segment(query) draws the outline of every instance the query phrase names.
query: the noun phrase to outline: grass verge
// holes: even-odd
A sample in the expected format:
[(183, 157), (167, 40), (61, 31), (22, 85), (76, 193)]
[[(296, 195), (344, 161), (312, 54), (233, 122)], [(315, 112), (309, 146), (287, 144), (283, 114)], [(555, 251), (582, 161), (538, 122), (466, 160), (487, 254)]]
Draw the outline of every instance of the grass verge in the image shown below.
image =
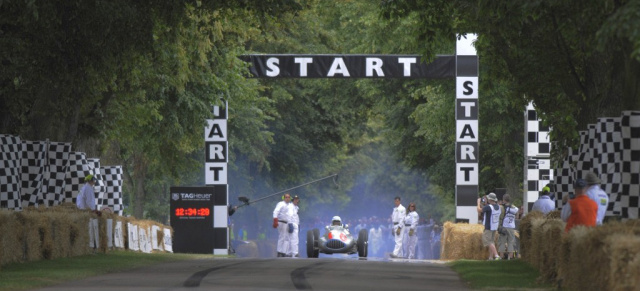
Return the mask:
[(15, 263), (2, 266), (0, 273), (0, 291), (11, 290), (22, 290), (38, 288), (54, 285), (73, 280), (77, 280), (96, 275), (115, 272), (161, 263), (175, 261), (205, 258), (213, 258), (213, 255), (184, 254), (163, 253), (149, 254), (136, 252), (118, 251), (114, 251), (107, 254), (100, 254), (57, 259), (53, 260), (45, 260), (23, 263)]
[(554, 290), (552, 284), (543, 284), (536, 282), (539, 276), (539, 272), (527, 263), (521, 260), (486, 261), (470, 260), (459, 260), (448, 263), (451, 268), (458, 273), (463, 280), (468, 283), (470, 287), (475, 289), (498, 290)]

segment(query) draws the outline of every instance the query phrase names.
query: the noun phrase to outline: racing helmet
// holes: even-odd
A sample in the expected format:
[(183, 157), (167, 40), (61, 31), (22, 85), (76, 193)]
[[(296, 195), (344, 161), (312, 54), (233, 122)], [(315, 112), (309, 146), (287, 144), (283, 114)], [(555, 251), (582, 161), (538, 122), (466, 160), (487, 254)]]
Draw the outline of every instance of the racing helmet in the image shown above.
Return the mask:
[(331, 225), (334, 226), (342, 226), (341, 218), (339, 216), (335, 216), (332, 218), (332, 222)]

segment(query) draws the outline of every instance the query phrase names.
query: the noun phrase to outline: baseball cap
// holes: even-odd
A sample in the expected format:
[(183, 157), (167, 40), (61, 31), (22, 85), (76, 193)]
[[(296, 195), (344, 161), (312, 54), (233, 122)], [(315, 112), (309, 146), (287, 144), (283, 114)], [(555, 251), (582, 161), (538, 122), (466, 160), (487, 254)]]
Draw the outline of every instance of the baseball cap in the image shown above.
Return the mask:
[(98, 180), (91, 174), (90, 174), (88, 175), (84, 178), (84, 180), (85, 182), (94, 181), (94, 182)]
[(586, 188), (588, 186), (586, 181), (582, 179), (577, 179), (574, 183), (574, 189), (579, 189)]

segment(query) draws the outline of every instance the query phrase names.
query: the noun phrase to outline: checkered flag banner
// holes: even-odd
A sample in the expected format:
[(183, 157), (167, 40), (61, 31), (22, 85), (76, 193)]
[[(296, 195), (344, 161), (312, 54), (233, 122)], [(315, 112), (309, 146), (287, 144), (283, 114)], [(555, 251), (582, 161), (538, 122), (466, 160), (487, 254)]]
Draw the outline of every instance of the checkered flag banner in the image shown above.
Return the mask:
[(47, 206), (53, 206), (61, 204), (64, 200), (65, 194), (65, 180), (69, 159), (69, 155), (71, 148), (71, 143), (55, 142), (46, 141), (48, 142), (48, 151), (46, 151), (47, 156), (46, 159), (47, 163), (44, 170), (43, 188), (44, 192), (44, 204)]
[(640, 111), (624, 111), (621, 120), (622, 152), (622, 171), (621, 184), (622, 188), (620, 200), (620, 210), (622, 218), (635, 219), (639, 219), (640, 179)]
[(555, 183), (556, 205), (556, 209), (562, 209), (562, 201), (563, 197), (570, 194), (573, 190), (573, 183), (575, 179), (574, 170), (574, 161), (577, 156), (572, 148), (568, 146), (567, 150), (567, 154), (565, 158), (561, 163), (560, 168), (556, 170)]
[(100, 208), (107, 207), (111, 208), (113, 212), (119, 215), (122, 215), (124, 210), (122, 196), (123, 175), (123, 171), (121, 166), (108, 166), (100, 168), (101, 175), (103, 179), (103, 193), (102, 198), (98, 200), (98, 204)]
[(594, 163), (599, 165), (593, 169), (598, 175), (602, 181), (602, 189), (610, 196), (608, 208), (606, 214), (608, 216), (620, 216), (621, 212), (620, 196), (622, 171), (621, 170), (621, 148), (622, 144), (621, 127), (621, 118), (599, 118), (596, 127), (596, 142)]
[(47, 143), (44, 141), (22, 141), (22, 145), (21, 176), (21, 182), (22, 186), (21, 191), (22, 207), (34, 206), (37, 207), (45, 202), (42, 190), (44, 172), (46, 161), (46, 149)]
[(20, 137), (0, 134), (0, 208), (4, 209), (21, 210), (21, 179), (20, 175), (21, 169), (21, 156), (20, 156), (22, 145)]
[(69, 167), (66, 173), (65, 182), (65, 202), (76, 203), (76, 198), (84, 183), (84, 179), (89, 173), (89, 166), (86, 159), (86, 154), (83, 152), (71, 152), (69, 156)]

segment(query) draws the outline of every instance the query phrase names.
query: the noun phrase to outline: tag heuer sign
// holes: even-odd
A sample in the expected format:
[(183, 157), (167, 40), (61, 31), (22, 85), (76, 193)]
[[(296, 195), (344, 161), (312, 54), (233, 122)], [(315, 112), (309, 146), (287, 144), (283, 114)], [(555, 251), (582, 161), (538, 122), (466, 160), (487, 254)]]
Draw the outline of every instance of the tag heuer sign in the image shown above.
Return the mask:
[(180, 197), (178, 193), (173, 193), (172, 195), (172, 199), (175, 200), (179, 200)]

